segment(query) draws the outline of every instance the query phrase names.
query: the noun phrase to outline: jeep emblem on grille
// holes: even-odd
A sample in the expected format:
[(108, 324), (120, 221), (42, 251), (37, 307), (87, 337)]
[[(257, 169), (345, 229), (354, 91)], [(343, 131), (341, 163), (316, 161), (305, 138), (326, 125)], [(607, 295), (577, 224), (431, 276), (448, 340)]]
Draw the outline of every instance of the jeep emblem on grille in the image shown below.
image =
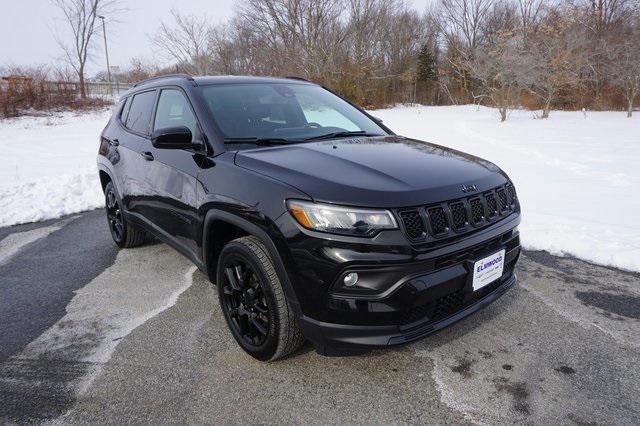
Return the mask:
[(477, 191), (477, 186), (475, 185), (462, 185), (462, 190), (464, 193), (468, 193)]

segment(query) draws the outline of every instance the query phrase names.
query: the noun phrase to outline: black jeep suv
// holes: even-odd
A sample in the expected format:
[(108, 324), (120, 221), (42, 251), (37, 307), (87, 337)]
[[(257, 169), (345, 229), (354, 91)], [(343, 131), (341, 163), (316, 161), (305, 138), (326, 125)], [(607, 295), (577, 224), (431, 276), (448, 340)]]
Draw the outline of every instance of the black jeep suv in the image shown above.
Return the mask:
[(106, 199), (106, 211), (113, 240), (122, 248), (142, 244), (150, 233), (191, 259), (216, 285), (221, 307), (232, 334), (242, 348), (257, 359), (274, 360), (293, 352), (307, 338), (321, 354), (335, 354), (409, 342), (449, 325), (487, 305), (515, 284), (514, 268), (520, 252), (519, 237), (520, 208), (513, 184), (499, 168), (487, 161), (451, 149), (395, 135), (382, 122), (324, 88), (298, 78), (195, 77), (176, 75), (142, 81), (123, 96), (101, 136), (98, 160), (99, 173)]

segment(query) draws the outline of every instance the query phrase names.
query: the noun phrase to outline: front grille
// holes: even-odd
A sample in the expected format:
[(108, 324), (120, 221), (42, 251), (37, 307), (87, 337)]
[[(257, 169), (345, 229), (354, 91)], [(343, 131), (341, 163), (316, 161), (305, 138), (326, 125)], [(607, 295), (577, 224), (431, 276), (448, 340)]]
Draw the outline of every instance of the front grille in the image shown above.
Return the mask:
[(463, 202), (457, 202), (455, 203), (450, 203), (449, 207), (451, 211), (453, 222), (453, 226), (456, 230), (464, 228), (468, 224), (466, 210)]
[(486, 193), (485, 196), (486, 201), (489, 213), (488, 215), (489, 217), (493, 217), (498, 214), (498, 209), (496, 199), (494, 194), (492, 193)]
[(448, 231), (446, 217), (442, 208), (443, 207), (435, 207), (427, 210), (430, 223), (431, 223), (431, 229), (434, 235), (438, 235)]
[(424, 223), (422, 219), (418, 210), (399, 211), (399, 215), (404, 225), (405, 230), (410, 239), (414, 240), (417, 239), (424, 238), (426, 235)]
[(516, 194), (513, 184), (509, 183), (489, 191), (468, 197), (434, 205), (403, 210), (397, 212), (408, 238), (415, 243), (426, 242), (429, 238), (439, 240), (485, 226), (502, 217), (509, 215), (516, 207)]
[(470, 201), (471, 210), (472, 216), (472, 221), (475, 225), (483, 220), (484, 220), (484, 208), (482, 202), (479, 198), (475, 198), (471, 200)]
[(505, 210), (509, 204), (507, 198), (507, 194), (504, 188), (501, 188), (496, 191), (498, 196), (498, 210), (501, 212)]
[(511, 184), (507, 184), (506, 186), (506, 190), (509, 197), (509, 204), (514, 205), (517, 197), (516, 194), (514, 186)]

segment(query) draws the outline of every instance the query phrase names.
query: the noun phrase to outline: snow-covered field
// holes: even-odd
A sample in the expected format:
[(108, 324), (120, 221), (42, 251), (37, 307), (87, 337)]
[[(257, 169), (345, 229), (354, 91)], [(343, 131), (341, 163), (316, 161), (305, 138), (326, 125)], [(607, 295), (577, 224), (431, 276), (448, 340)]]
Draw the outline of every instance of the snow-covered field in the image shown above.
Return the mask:
[(510, 175), (516, 186), (523, 210), (523, 221), (520, 227), (523, 246), (530, 249), (543, 249), (555, 254), (567, 254), (598, 263), (640, 272), (640, 115), (628, 120), (623, 112), (588, 112), (585, 118), (582, 112), (553, 112), (548, 120), (535, 119), (532, 111), (514, 111), (506, 122), (500, 124), (496, 110), (488, 108), (471, 106), (437, 107), (420, 107), (400, 107), (372, 112), (397, 133), (458, 149), (493, 161)]
[[(489, 108), (470, 106), (436, 107), (398, 107), (372, 112), (397, 133), (460, 149), (495, 162), (507, 172), (515, 183), (524, 212), (521, 230), (523, 246), (532, 249), (544, 249), (556, 254), (569, 254), (598, 263), (640, 271), (640, 222), (637, 218), (640, 206), (640, 116), (628, 120), (622, 112), (589, 112), (585, 118), (581, 112), (553, 112), (548, 120), (537, 120), (531, 111), (514, 111), (507, 122), (500, 123), (496, 111)], [(103, 201), (95, 165), (99, 134), (109, 116), (108, 110), (82, 115), (64, 113), (52, 118), (27, 118), (0, 121), (0, 148), (3, 155), (0, 165), (0, 226), (42, 220), (101, 206)]]

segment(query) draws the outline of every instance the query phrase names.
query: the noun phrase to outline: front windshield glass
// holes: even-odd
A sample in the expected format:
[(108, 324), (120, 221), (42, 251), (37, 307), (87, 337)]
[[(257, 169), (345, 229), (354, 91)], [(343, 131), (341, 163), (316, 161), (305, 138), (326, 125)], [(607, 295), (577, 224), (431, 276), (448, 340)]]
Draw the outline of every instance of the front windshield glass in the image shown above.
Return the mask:
[(227, 142), (257, 140), (278, 140), (282, 142), (294, 142), (346, 132), (367, 135), (382, 135), (387, 134), (383, 129), (361, 112), (343, 100), (318, 86), (305, 84), (269, 83), (205, 85), (201, 90), (202, 97), (209, 108), (215, 123)]

